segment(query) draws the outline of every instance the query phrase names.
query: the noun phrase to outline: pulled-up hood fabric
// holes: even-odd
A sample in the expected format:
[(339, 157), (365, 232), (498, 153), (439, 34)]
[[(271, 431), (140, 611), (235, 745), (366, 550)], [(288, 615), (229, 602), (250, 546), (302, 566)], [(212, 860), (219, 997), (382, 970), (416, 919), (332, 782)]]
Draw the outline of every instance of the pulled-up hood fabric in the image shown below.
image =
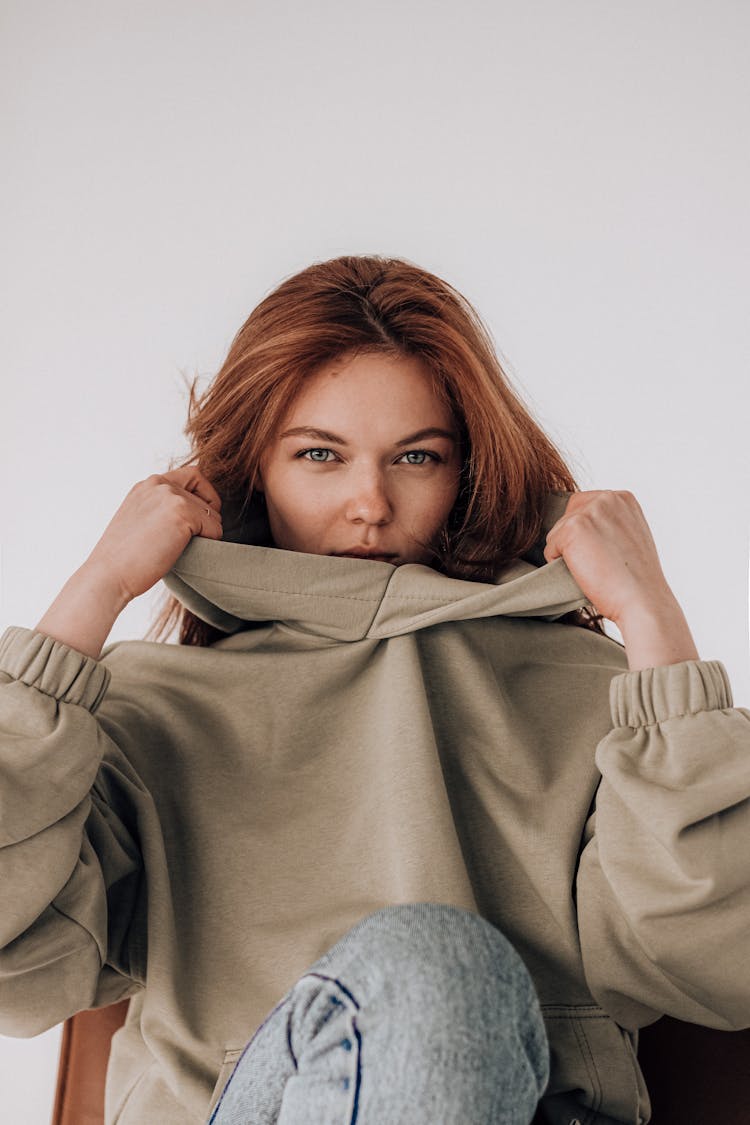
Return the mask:
[(452, 579), (423, 564), (394, 565), (386, 562), (285, 551), (268, 545), (270, 536), (262, 508), (255, 502), (246, 521), (227, 523), (221, 542), (195, 536), (163, 582), (171, 592), (199, 618), (230, 634), (247, 627), (248, 622), (278, 620), (293, 628), (336, 640), (384, 639), (444, 622), (494, 616), (530, 616), (553, 620), (576, 607), (591, 606), (560, 557), (547, 565), (543, 553), (547, 533), (564, 512), (570, 492), (551, 492), (548, 499), (540, 538), (529, 553), (503, 570), (494, 583)]
[(719, 660), (696, 660), (631, 671), (622, 644), (558, 618), (588, 603), (562, 560), (544, 561), (545, 534), (564, 512), (569, 493), (550, 493), (540, 540), (489, 583), (452, 579), (429, 568), (285, 551), (272, 547), (262, 511), (238, 520), (226, 504), (223, 541), (194, 537), (163, 581), (185, 606), (225, 634), (207, 647), (131, 640), (110, 643), (97, 660), (35, 629), (10, 625), (0, 643), (0, 1035), (35, 1035), (77, 1011), (130, 997), (128, 1020), (113, 1039), (107, 1080), (105, 1125), (204, 1125), (247, 1041), (297, 978), (361, 918), (391, 903), (439, 901), (479, 913), (506, 934), (535, 980), (550, 1041), (551, 1078), (540, 1109), (548, 1125), (643, 1125), (650, 1105), (636, 1059), (637, 1029), (662, 1014), (725, 1029), (750, 1025), (749, 926), (750, 712), (733, 706), (727, 673)]

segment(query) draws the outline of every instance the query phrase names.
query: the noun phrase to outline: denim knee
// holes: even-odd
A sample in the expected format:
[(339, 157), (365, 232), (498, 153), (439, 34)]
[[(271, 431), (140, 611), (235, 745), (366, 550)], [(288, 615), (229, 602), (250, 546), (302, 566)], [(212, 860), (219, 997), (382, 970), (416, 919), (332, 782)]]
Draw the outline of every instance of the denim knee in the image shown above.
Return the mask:
[(405, 903), (383, 908), (361, 919), (313, 965), (308, 968), (258, 1029), (243, 1053), (216, 1108), (215, 1117), (225, 1125), (284, 1121), (394, 1122), (459, 1122), (470, 1125), (491, 1121), (511, 1125), (528, 1125), (549, 1079), (548, 1046), (535, 989), (519, 954), (498, 929), (473, 912), (440, 903)]
[(527, 1055), (541, 1091), (548, 1080), (548, 1045), (538, 998), (530, 975), (518, 951), (499, 929), (478, 914), (449, 904), (421, 902), (386, 906), (360, 920), (312, 967), (335, 976), (341, 983), (357, 982), (351, 993), (363, 1004), (381, 1004), (418, 1025), (421, 1036), (440, 1041), (446, 1026), (465, 1028), (467, 1034), (504, 1038), (512, 1032)]
[[(507, 937), (486, 919), (475, 913), (449, 904), (426, 902), (396, 904), (379, 909), (357, 922), (332, 949), (375, 953), (382, 958), (391, 958), (393, 964), (418, 976), (424, 972), (431, 983), (439, 976), (454, 979), (457, 973), (465, 974), (466, 985), (485, 976), (499, 984), (516, 988), (520, 994), (536, 997), (532, 982), (522, 958)], [(326, 960), (327, 953), (317, 964)], [(484, 990), (486, 980), (479, 987)]]

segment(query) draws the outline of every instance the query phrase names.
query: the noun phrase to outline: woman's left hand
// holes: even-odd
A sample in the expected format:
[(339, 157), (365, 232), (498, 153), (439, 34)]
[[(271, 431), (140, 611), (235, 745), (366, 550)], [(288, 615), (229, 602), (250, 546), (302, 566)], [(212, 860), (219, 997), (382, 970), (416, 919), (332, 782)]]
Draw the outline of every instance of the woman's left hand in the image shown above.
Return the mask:
[(550, 528), (543, 555), (548, 562), (562, 556), (572, 575), (597, 612), (619, 625), (641, 607), (652, 607), (675, 598), (665, 578), (650, 529), (635, 496), (629, 491), (594, 490), (572, 493), (562, 517)]

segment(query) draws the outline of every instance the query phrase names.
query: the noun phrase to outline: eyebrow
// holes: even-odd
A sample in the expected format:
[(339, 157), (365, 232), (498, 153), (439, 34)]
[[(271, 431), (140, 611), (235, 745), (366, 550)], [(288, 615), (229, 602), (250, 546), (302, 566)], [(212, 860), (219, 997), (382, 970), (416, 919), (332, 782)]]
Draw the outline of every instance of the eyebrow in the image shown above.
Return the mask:
[[(350, 444), (343, 438), (331, 432), (312, 427), (301, 426), (288, 429), (279, 435), (280, 439), (296, 436), (304, 436), (313, 437), (346, 447)], [(452, 431), (437, 427), (428, 427), (420, 430), (409, 436), (394, 443), (398, 448), (429, 437), (443, 437), (454, 442), (458, 440), (457, 434)]]

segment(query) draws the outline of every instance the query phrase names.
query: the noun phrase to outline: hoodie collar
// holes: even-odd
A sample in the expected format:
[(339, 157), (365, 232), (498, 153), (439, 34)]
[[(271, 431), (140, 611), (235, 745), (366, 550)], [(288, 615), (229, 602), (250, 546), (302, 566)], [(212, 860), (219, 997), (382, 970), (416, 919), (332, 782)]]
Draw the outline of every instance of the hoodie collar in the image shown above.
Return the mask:
[(540, 537), (530, 551), (501, 571), (494, 582), (479, 582), (451, 578), (423, 564), (392, 565), (385, 562), (289, 551), (271, 546), (267, 518), (258, 504), (241, 520), (233, 516), (228, 505), (222, 505), (222, 516), (229, 516), (221, 541), (194, 536), (163, 581), (169, 591), (196, 616), (230, 635), (247, 627), (247, 622), (278, 621), (302, 631), (342, 641), (396, 636), (442, 622), (491, 616), (527, 616), (553, 620), (575, 608), (591, 606), (560, 557), (547, 564), (543, 555), (547, 532), (565, 511), (570, 492), (549, 492)]

